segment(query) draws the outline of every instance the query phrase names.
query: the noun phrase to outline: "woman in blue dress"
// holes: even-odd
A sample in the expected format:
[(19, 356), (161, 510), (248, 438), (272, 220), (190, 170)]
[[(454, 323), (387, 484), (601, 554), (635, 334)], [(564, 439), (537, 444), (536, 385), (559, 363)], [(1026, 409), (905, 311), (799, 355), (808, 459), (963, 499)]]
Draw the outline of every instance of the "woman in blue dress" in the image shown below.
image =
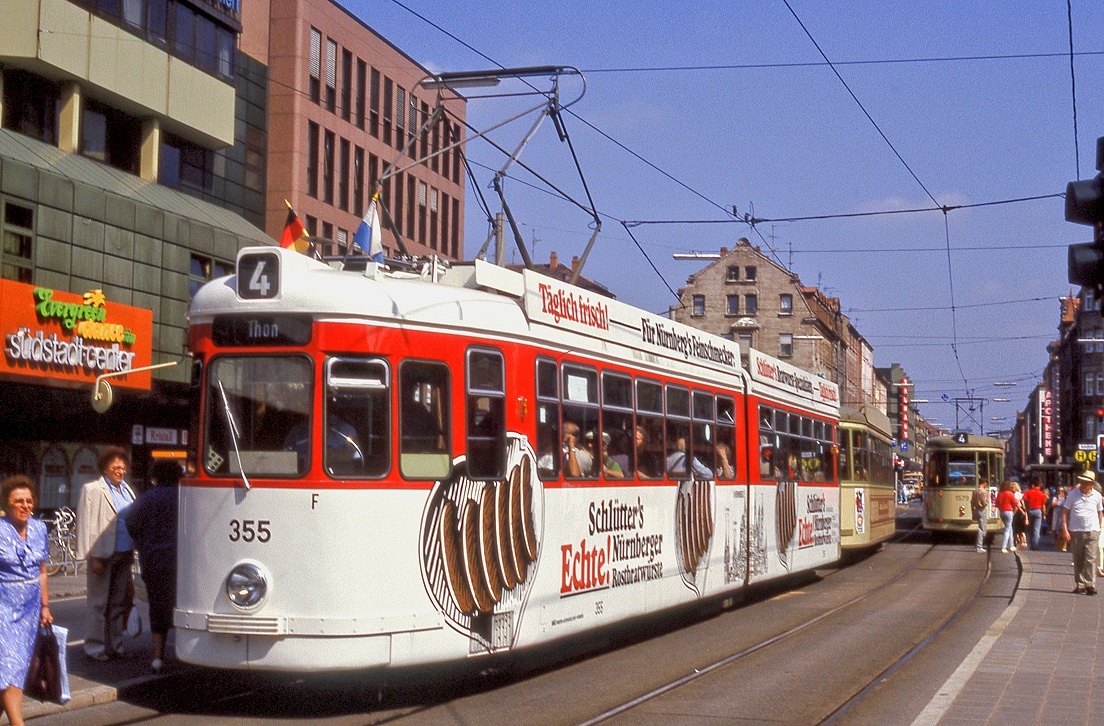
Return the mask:
[(20, 726), (24, 724), (22, 716), (23, 687), (28, 671), (38, 627), (53, 622), (49, 609), (47, 579), (44, 564), (48, 554), (46, 525), (31, 516), (34, 509), (33, 484), (25, 475), (8, 477), (0, 486), (0, 504), (5, 512), (0, 521), (0, 686), (3, 690), (3, 706), (11, 725)]

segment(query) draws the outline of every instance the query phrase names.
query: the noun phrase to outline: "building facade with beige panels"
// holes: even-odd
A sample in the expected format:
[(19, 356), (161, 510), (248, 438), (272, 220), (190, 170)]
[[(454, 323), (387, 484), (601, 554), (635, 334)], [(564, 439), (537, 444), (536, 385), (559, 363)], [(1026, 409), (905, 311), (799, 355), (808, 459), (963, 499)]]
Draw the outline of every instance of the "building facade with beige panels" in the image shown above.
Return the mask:
[(456, 150), (431, 156), (464, 135), (465, 101), (448, 93), (445, 117), (423, 132), (422, 128), (437, 104), (438, 93), (421, 89), (418, 84), (429, 72), (335, 1), (327, 0), (258, 0), (244, 5), (241, 50), (268, 65), (270, 84), (267, 232), (278, 238), (287, 218), (285, 200), (291, 203), (311, 234), (329, 240), (328, 253), (341, 253), (358, 226), (371, 199), (374, 184), (389, 169), (402, 171), (382, 180), (385, 253), (397, 254), (396, 232), (410, 254), (463, 259), (464, 169)]
[[(275, 243), (242, 215), (263, 207), (263, 68), (236, 53), (240, 24), (238, 0), (3, 0), (0, 53), (0, 330), (6, 347), (0, 370), (0, 475), (25, 473), (39, 484), (39, 501), (46, 507), (73, 505), (78, 486), (95, 474), (96, 452), (111, 443), (128, 447), (135, 464), (131, 479), (140, 483), (155, 452), (185, 455), (192, 401), (190, 361), (186, 358), (188, 305), (197, 286), (229, 271), (241, 246)], [(66, 324), (37, 303), (52, 300), (100, 311), (107, 324), (128, 328), (112, 357), (101, 333)], [(104, 415), (93, 412), (90, 396), (93, 381), (110, 360), (126, 360), (115, 379), (115, 406)], [(130, 370), (133, 361), (183, 363), (144, 375)], [(243, 140), (252, 122), (254, 147), (249, 164)], [(247, 177), (247, 165), (262, 174)], [(106, 346), (101, 357), (88, 357)]]

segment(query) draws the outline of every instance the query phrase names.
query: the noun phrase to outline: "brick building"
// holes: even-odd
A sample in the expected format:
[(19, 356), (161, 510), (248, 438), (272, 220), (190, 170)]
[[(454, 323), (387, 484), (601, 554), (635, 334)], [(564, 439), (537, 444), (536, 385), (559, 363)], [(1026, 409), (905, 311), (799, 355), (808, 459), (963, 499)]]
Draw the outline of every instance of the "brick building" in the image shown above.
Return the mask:
[[(466, 103), (454, 94), (423, 90), (418, 85), (430, 72), (333, 0), (251, 0), (243, 6), (242, 51), (267, 66), (269, 75), (269, 128), (266, 232), (278, 239), (287, 217), (286, 199), (293, 205), (310, 234), (332, 241), (326, 252), (342, 252), (369, 205), (375, 183), (390, 165), (402, 170), (382, 181), (383, 248), (388, 255), (397, 253), (396, 231), (411, 255), (435, 254), (450, 259), (463, 259), (464, 169), (458, 149), (434, 155), (462, 137)], [(435, 108), (440, 97), (448, 113), (423, 131)]]
[(798, 276), (765, 255), (745, 238), (741, 238), (733, 249), (721, 248), (718, 258), (688, 278), (686, 286), (679, 290), (679, 304), (671, 308), (672, 319), (740, 343), (746, 361), (746, 351), (752, 347), (837, 383), (844, 392), (847, 384), (847, 319), (841, 312), (838, 298), (828, 297), (815, 288), (802, 286)]

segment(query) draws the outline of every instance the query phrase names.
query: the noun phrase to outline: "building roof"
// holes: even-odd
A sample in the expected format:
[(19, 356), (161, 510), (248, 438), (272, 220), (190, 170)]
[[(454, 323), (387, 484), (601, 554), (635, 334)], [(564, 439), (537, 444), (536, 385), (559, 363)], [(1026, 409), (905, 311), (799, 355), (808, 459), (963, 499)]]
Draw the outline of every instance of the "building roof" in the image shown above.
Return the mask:
[(0, 156), (67, 179), (109, 192), (190, 220), (206, 224), (258, 244), (275, 244), (275, 241), (236, 213), (163, 185), (144, 180), (137, 176), (78, 155), (65, 152), (54, 146), (7, 129), (0, 129)]
[[(549, 263), (534, 263), (530, 269), (552, 278), (566, 282), (570, 281), (575, 266), (579, 264), (579, 258), (574, 256), (571, 267), (560, 263), (556, 252), (551, 252)], [(576, 286), (591, 292), (615, 299), (616, 297), (608, 288), (581, 275), (577, 281)], [(523, 265), (507, 265), (508, 269), (519, 271), (525, 269)]]

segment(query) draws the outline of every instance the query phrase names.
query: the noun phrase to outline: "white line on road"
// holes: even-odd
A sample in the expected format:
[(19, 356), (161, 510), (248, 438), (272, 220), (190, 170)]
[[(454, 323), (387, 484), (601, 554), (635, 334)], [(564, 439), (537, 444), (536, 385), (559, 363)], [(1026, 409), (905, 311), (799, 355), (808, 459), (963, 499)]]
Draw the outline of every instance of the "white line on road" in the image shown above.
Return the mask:
[(952, 704), (1021, 607), (1025, 598), (1019, 588), (1013, 601), (979, 641), (960, 665), (941, 687), (925, 708), (912, 723), (912, 726), (933, 726), (938, 723), (950, 708)]

